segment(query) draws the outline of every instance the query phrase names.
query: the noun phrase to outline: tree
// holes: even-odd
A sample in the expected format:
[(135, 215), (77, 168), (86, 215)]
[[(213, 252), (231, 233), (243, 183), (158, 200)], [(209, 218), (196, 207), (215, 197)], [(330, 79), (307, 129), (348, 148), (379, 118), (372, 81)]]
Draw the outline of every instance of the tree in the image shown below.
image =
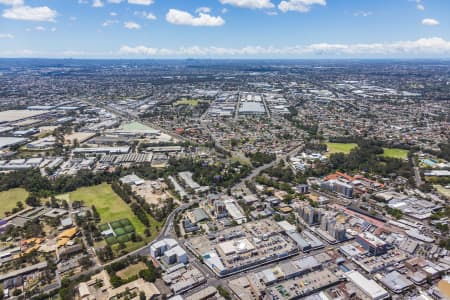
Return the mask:
[(29, 206), (36, 207), (41, 205), (39, 204), (41, 204), (39, 199), (38, 198), (35, 194), (31, 194), (26, 198), (26, 202)]
[(230, 293), (224, 288), (220, 285), (219, 284), (216, 288), (220, 295), (225, 298), (225, 299), (230, 300), (232, 299)]
[(157, 274), (154, 268), (150, 267), (148, 269), (142, 270), (139, 272), (139, 276), (146, 281), (151, 282), (155, 282), (157, 278)]
[(79, 260), (80, 265), (84, 268), (82, 269), (87, 269), (93, 265), (93, 261), (87, 256), (85, 256), (80, 259)]
[(19, 210), (23, 210), (24, 206), (22, 202), (20, 201), (19, 200), (16, 204), (16, 205)]
[(142, 290), (139, 294), (139, 299), (142, 300), (146, 300), (146, 296), (144, 292)]
[(92, 205), (91, 210), (92, 208), (92, 213), (95, 221), (98, 222), (100, 221), (100, 216), (95, 206), (96, 205)]

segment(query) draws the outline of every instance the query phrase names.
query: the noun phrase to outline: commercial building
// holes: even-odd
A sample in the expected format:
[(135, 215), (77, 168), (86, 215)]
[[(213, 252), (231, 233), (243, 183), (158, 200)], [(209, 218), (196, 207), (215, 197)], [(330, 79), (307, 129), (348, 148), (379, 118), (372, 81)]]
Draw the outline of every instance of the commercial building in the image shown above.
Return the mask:
[(75, 154), (100, 154), (104, 153), (109, 154), (124, 154), (129, 152), (131, 147), (125, 146), (121, 147), (111, 147), (81, 148), (77, 148), (72, 151)]
[(239, 207), (235, 200), (229, 199), (224, 201), (225, 206), (228, 213), (238, 224), (241, 224), (247, 221), (246, 217), (245, 216), (241, 211), (239, 208)]
[(404, 276), (397, 271), (393, 271), (382, 277), (380, 281), (384, 285), (389, 289), (395, 293), (401, 293), (407, 290), (412, 287), (413, 287), (414, 284)]
[(239, 109), (239, 114), (242, 115), (264, 115), (266, 112), (264, 105), (262, 102), (241, 102)]
[(144, 136), (153, 137), (160, 136), (161, 132), (158, 130), (156, 130), (138, 122), (131, 122), (129, 123), (123, 124), (120, 128), (114, 131), (115, 134), (127, 136)]
[(362, 246), (371, 254), (377, 256), (377, 255), (381, 255), (387, 252), (387, 243), (382, 240), (373, 234), (369, 232), (364, 232), (356, 236), (356, 241)]
[(186, 172), (182, 172), (178, 173), (178, 175), (184, 182), (187, 186), (193, 190), (200, 188), (200, 185), (192, 179), (194, 173), (187, 171)]
[(348, 279), (350, 281), (354, 284), (367, 295), (370, 299), (375, 300), (379, 300), (388, 299), (390, 296), (390, 294), (373, 280), (369, 280), (357, 271), (353, 270), (345, 273), (345, 275)]
[(347, 198), (352, 198), (353, 196), (353, 188), (351, 185), (341, 181), (332, 179), (333, 180), (322, 181), (321, 186), (321, 188), (329, 191), (337, 193)]
[(0, 149), (19, 145), (24, 144), (27, 140), (26, 138), (8, 137), (0, 137)]
[(151, 245), (150, 250), (151, 255), (156, 258), (161, 256), (164, 255), (165, 251), (166, 251), (175, 247), (178, 245), (177, 241), (173, 239), (167, 238), (156, 242)]
[(49, 111), (43, 110), (38, 111), (30, 110), (9, 110), (5, 111), (1, 111), (0, 114), (0, 124), (2, 123), (15, 122), (35, 117), (42, 116), (48, 113), (49, 113)]
[(323, 213), (321, 209), (316, 208), (306, 204), (299, 207), (298, 207), (297, 211), (299, 215), (304, 221), (306, 223), (309, 225), (319, 224), (321, 220), (322, 213)]
[(197, 224), (197, 223), (205, 221), (209, 219), (208, 215), (206, 213), (203, 209), (204, 208), (195, 208), (189, 212), (190, 219), (193, 224)]
[(214, 211), (216, 218), (220, 218), (225, 217), (228, 215), (228, 210), (227, 212), (226, 206), (224, 202), (220, 200), (215, 200), (213, 206), (214, 204)]
[(203, 284), (206, 280), (202, 273), (196, 268), (192, 266), (184, 266), (172, 271), (163, 276), (162, 279), (167, 285), (169, 285), (174, 294), (179, 294), (189, 290), (196, 286)]
[(188, 258), (187, 254), (184, 249), (178, 245), (174, 247), (169, 249), (164, 252), (163, 259), (167, 264), (171, 265), (179, 263), (183, 264), (187, 264), (188, 262)]

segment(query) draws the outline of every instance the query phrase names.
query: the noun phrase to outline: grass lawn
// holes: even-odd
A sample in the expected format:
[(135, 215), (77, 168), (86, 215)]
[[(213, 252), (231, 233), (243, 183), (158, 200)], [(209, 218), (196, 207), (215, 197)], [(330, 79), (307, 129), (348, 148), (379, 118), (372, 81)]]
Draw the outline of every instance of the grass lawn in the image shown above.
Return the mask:
[(342, 153), (346, 154), (350, 153), (351, 150), (357, 147), (357, 144), (355, 143), (326, 143), (327, 147), (327, 150), (329, 154), (336, 153)]
[(442, 195), (448, 199), (450, 199), (450, 189), (447, 189), (441, 185), (433, 185), (433, 186), (437, 191), (438, 193)]
[(408, 156), (408, 150), (401, 149), (395, 148), (383, 148), (384, 154), (383, 152), (382, 156), (387, 157), (393, 158), (404, 159), (406, 160)]
[[(101, 219), (101, 223), (105, 223), (127, 218), (129, 219), (138, 234), (143, 235), (145, 227), (134, 214), (129, 206), (116, 194), (114, 192), (109, 184), (104, 183), (96, 186), (80, 188), (69, 194), (70, 200), (72, 202), (78, 200), (82, 200), (86, 206), (90, 206), (95, 205)], [(162, 227), (158, 222), (149, 216), (152, 232), (156, 230), (156, 226)]]
[(197, 106), (199, 104), (199, 100), (191, 99), (184, 99), (186, 98), (178, 100), (174, 103), (175, 106), (182, 105)]
[(6, 191), (0, 192), (0, 217), (4, 217), (7, 211), (11, 212), (14, 207), (16, 207), (16, 202), (20, 201), (24, 204), (24, 208), (26, 206), (25, 201), (29, 194), (25, 189), (21, 188), (15, 188)]
[(125, 280), (133, 276), (138, 275), (141, 270), (144, 270), (148, 268), (144, 262), (138, 262), (140, 263), (130, 265), (126, 268), (117, 272), (116, 275)]

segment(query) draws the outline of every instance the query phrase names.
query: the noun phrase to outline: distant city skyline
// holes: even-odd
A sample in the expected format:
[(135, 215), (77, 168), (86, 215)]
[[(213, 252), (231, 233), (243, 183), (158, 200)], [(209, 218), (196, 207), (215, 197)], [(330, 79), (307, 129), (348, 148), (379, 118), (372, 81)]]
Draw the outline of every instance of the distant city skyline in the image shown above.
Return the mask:
[(450, 0), (236, 0), (36, 0), (0, 0), (0, 57), (73, 58), (260, 58), (282, 59), (331, 58), (450, 58)]

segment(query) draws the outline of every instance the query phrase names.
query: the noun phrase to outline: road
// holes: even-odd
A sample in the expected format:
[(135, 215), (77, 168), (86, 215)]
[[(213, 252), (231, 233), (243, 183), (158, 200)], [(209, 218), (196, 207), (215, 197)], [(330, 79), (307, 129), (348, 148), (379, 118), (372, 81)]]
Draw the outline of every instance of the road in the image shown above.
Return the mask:
[(295, 154), (302, 149), (303, 149), (304, 145), (300, 144), (301, 145), (297, 145), (294, 149), (287, 153), (279, 156), (273, 161), (252, 170), (252, 171), (249, 175), (244, 178), (242, 178), (233, 188), (232, 186), (232, 190), (235, 190), (241, 188), (244, 183), (251, 180), (257, 176), (263, 171), (267, 169), (277, 165), (283, 160), (283, 161), (289, 156), (291, 156)]
[(415, 182), (417, 187), (420, 187), (423, 183), (420, 172), (420, 169), (417, 167), (416, 162), (414, 158), (412, 158), (414, 172)]

